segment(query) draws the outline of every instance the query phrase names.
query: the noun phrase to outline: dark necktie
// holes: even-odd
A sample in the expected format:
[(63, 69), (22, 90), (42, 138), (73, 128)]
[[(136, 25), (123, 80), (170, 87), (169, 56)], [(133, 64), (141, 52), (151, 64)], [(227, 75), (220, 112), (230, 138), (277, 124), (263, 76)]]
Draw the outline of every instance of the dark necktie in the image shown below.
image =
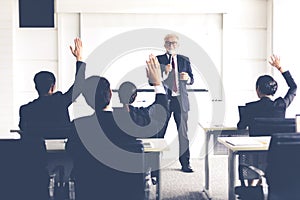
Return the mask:
[(172, 90), (175, 92), (177, 92), (176, 76), (175, 71), (175, 64), (173, 56), (171, 56), (171, 64), (172, 68), (173, 82)]

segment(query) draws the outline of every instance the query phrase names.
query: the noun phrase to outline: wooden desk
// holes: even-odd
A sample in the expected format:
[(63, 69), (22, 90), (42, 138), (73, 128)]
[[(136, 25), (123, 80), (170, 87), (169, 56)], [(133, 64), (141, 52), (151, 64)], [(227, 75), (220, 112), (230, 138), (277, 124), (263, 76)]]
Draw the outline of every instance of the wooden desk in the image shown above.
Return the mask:
[[(146, 168), (150, 167), (152, 169), (157, 172), (156, 189), (156, 200), (160, 200), (161, 198), (161, 172), (160, 167), (161, 167), (160, 163), (161, 159), (161, 153), (164, 151), (168, 150), (169, 148), (165, 139), (161, 138), (148, 138), (142, 139), (144, 138), (140, 138), (137, 140), (141, 140), (144, 145), (144, 151), (146, 154), (145, 156)], [(150, 147), (149, 145), (150, 143)]]
[(227, 130), (237, 130), (237, 128), (235, 127), (226, 127), (222, 125), (219, 125), (203, 126), (200, 124), (199, 124), (203, 129), (205, 132), (204, 151), (205, 158), (204, 161), (204, 186), (203, 191), (209, 199), (211, 199), (209, 189), (209, 149), (209, 143), (212, 135), (216, 135), (215, 134), (219, 135), (222, 131)]
[[(237, 155), (241, 152), (245, 152), (245, 151), (249, 152), (266, 151), (268, 150), (271, 137), (269, 136), (262, 136), (260, 137), (220, 137), (219, 136), (218, 141), (223, 144), (229, 149), (228, 164), (228, 199), (231, 200), (235, 200), (236, 198), (234, 190), (236, 178), (236, 155)], [(234, 138), (233, 140), (231, 139)]]

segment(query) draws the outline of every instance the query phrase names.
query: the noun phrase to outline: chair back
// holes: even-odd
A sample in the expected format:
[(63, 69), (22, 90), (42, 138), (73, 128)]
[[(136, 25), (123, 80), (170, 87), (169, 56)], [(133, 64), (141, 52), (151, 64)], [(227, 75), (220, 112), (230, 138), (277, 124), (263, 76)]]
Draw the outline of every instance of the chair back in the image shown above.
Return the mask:
[[(74, 170), (73, 175), (75, 179), (75, 186), (76, 199), (80, 200), (93, 199), (96, 197), (100, 199), (126, 199), (137, 200), (144, 199), (145, 195), (145, 173), (143, 173), (144, 165), (144, 149), (143, 144), (139, 141), (135, 142), (129, 143), (122, 145), (122, 148), (126, 151), (133, 153), (142, 153), (140, 163), (137, 159), (135, 163), (130, 163), (136, 167), (140, 168), (141, 172), (133, 173), (121, 171), (110, 166), (108, 166), (101, 162), (91, 155), (85, 147), (81, 143), (75, 144), (71, 143), (67, 145), (77, 145), (67, 147), (74, 149), (75, 157)], [(111, 159), (114, 159), (120, 164), (125, 161), (123, 159), (111, 157)]]
[(300, 153), (300, 133), (281, 133), (272, 135), (268, 153), (268, 165), (266, 170), (266, 174), (267, 182), (269, 186), (269, 194), (271, 195), (275, 194), (285, 199), (295, 199), (299, 198), (300, 194), (300, 161), (299, 157)]
[(266, 136), (271, 135), (275, 133), (294, 133), (296, 129), (295, 120), (294, 118), (255, 118), (252, 124), (249, 128), (249, 135), (252, 136)]
[(0, 199), (8, 199), (12, 200), (27, 199), (45, 199), (49, 198), (48, 193), (48, 182), (49, 178), (46, 170), (45, 153), (46, 153), (45, 149), (42, 145), (42, 143), (38, 143), (28, 140), (0, 139), (0, 155), (1, 159), (0, 170)]

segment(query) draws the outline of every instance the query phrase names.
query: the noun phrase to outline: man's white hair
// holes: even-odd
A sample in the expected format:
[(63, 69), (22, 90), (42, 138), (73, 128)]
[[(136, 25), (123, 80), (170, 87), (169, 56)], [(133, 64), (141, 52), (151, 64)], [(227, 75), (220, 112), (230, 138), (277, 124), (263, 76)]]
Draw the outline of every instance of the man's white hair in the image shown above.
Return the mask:
[(176, 34), (170, 33), (172, 34), (168, 34), (164, 37), (164, 41), (166, 41), (170, 38), (174, 38), (175, 37), (178, 41), (179, 39), (179, 38)]

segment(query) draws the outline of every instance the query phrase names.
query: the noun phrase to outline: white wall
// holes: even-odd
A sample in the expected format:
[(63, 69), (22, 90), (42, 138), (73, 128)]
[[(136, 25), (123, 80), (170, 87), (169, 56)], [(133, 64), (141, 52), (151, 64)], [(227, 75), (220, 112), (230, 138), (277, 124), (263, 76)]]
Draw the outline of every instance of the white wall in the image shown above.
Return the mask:
[(270, 72), (270, 68), (267, 64), (266, 60), (269, 56), (270, 47), (269, 40), (269, 32), (272, 27), (268, 19), (271, 14), (268, 10), (270, 6), (269, 1), (261, 0), (246, 0), (242, 1), (235, 1), (231, 8), (229, 13), (224, 16), (224, 54), (223, 81), (225, 93), (226, 115), (225, 123), (235, 126), (239, 119), (237, 105), (243, 105), (247, 102), (257, 100), (257, 96), (255, 90), (255, 83), (258, 76)]
[(14, 29), (13, 29), (15, 14), (14, 10), (15, 6), (13, 1), (2, 1), (0, 11), (0, 58), (1, 62), (0, 69), (0, 91), (1, 95), (0, 102), (1, 119), (0, 128), (0, 134), (4, 133), (9, 131), (10, 126), (12, 125), (13, 119), (13, 109), (14, 105), (13, 88), (14, 90), (13, 83), (13, 53), (14, 49), (13, 45), (14, 35)]
[[(273, 3), (273, 41), (273, 52), (281, 56), (281, 60), (284, 68), (290, 70), (298, 86), (300, 86), (299, 60), (300, 31), (300, 27), (298, 25), (298, 20), (300, 16), (299, 9), (299, 1), (295, 0), (274, 0)], [(286, 116), (291, 118), (295, 117), (295, 114), (300, 114), (300, 99), (298, 95), (287, 110)], [(278, 91), (278, 95), (284, 95), (287, 89), (286, 84), (284, 80), (277, 71), (274, 75), (279, 85)], [(297, 93), (299, 94), (299, 88)]]
[[(84, 1), (74, 0), (55, 1), (56, 5), (56, 27), (51, 29), (18, 29), (18, 12), (17, 1), (5, 0), (2, 6), (0, 32), (1, 36), (0, 54), (3, 65), (0, 66), (1, 74), (0, 92), (7, 98), (1, 98), (1, 121), (0, 128), (1, 132), (5, 132), (12, 128), (16, 128), (18, 123), (18, 110), (20, 105), (26, 103), (36, 97), (32, 80), (34, 74), (43, 69), (53, 71), (58, 78), (58, 89), (65, 91), (74, 79), (74, 59), (69, 51), (68, 46), (73, 43), (73, 37), (80, 36), (84, 39), (85, 49), (87, 54), (93, 49), (92, 45), (97, 45), (104, 41), (92, 41), (87, 34), (94, 30), (100, 37), (108, 39), (112, 36), (110, 31), (122, 31), (143, 28), (158, 27), (173, 30), (185, 35), (193, 40), (206, 51), (216, 65), (223, 82), (224, 92), (220, 91), (217, 96), (211, 95), (211, 91), (206, 94), (202, 93), (195, 99), (199, 105), (199, 121), (204, 123), (210, 122), (213, 116), (219, 115), (218, 110), (226, 109), (225, 120), (220, 122), (230, 126), (235, 126), (238, 120), (237, 106), (257, 98), (254, 89), (254, 84), (258, 75), (273, 72), (267, 64), (267, 59), (272, 51), (272, 42), (274, 42), (274, 48), (287, 49), (283, 47), (284, 42), (280, 42), (285, 35), (277, 27), (289, 25), (280, 21), (276, 24), (272, 21), (273, 1), (269, 0), (221, 0), (207, 1), (203, 0), (173, 1), (162, 1), (156, 0), (149, 2), (135, 0), (121, 1), (106, 1), (88, 0)], [(189, 19), (181, 28), (175, 23), (169, 25), (157, 24), (160, 17), (169, 22), (172, 18), (181, 19)], [(279, 19), (283, 0), (274, 0), (274, 20)], [(199, 88), (205, 88), (207, 83), (206, 76), (201, 76), (201, 72), (199, 76), (203, 80), (199, 82)], [(87, 20), (94, 17), (99, 20), (88, 28), (95, 29), (87, 29)], [(202, 129), (198, 126), (195, 134), (202, 135)], [(195, 142), (195, 152), (199, 153), (199, 143)], [(191, 29), (193, 23), (197, 23), (196, 32)], [(287, 33), (291, 33), (294, 27), (290, 25)], [(274, 40), (272, 40), (272, 34), (273, 22), (274, 24)], [(213, 36), (217, 39), (215, 43), (206, 41), (213, 40)], [(296, 0), (290, 2), (291, 7), (296, 4)], [(288, 14), (293, 19), (296, 12)], [(100, 26), (105, 28), (102, 33)], [(106, 18), (101, 21), (101, 16)], [(289, 8), (285, 6), (287, 13)], [(214, 79), (208, 79), (213, 83)], [(213, 112), (212, 106), (216, 108)], [(112, 82), (116, 81), (111, 77)], [(184, 48), (184, 42), (181, 47)], [(217, 80), (216, 84), (220, 84)], [(190, 123), (198, 123), (194, 121)]]

